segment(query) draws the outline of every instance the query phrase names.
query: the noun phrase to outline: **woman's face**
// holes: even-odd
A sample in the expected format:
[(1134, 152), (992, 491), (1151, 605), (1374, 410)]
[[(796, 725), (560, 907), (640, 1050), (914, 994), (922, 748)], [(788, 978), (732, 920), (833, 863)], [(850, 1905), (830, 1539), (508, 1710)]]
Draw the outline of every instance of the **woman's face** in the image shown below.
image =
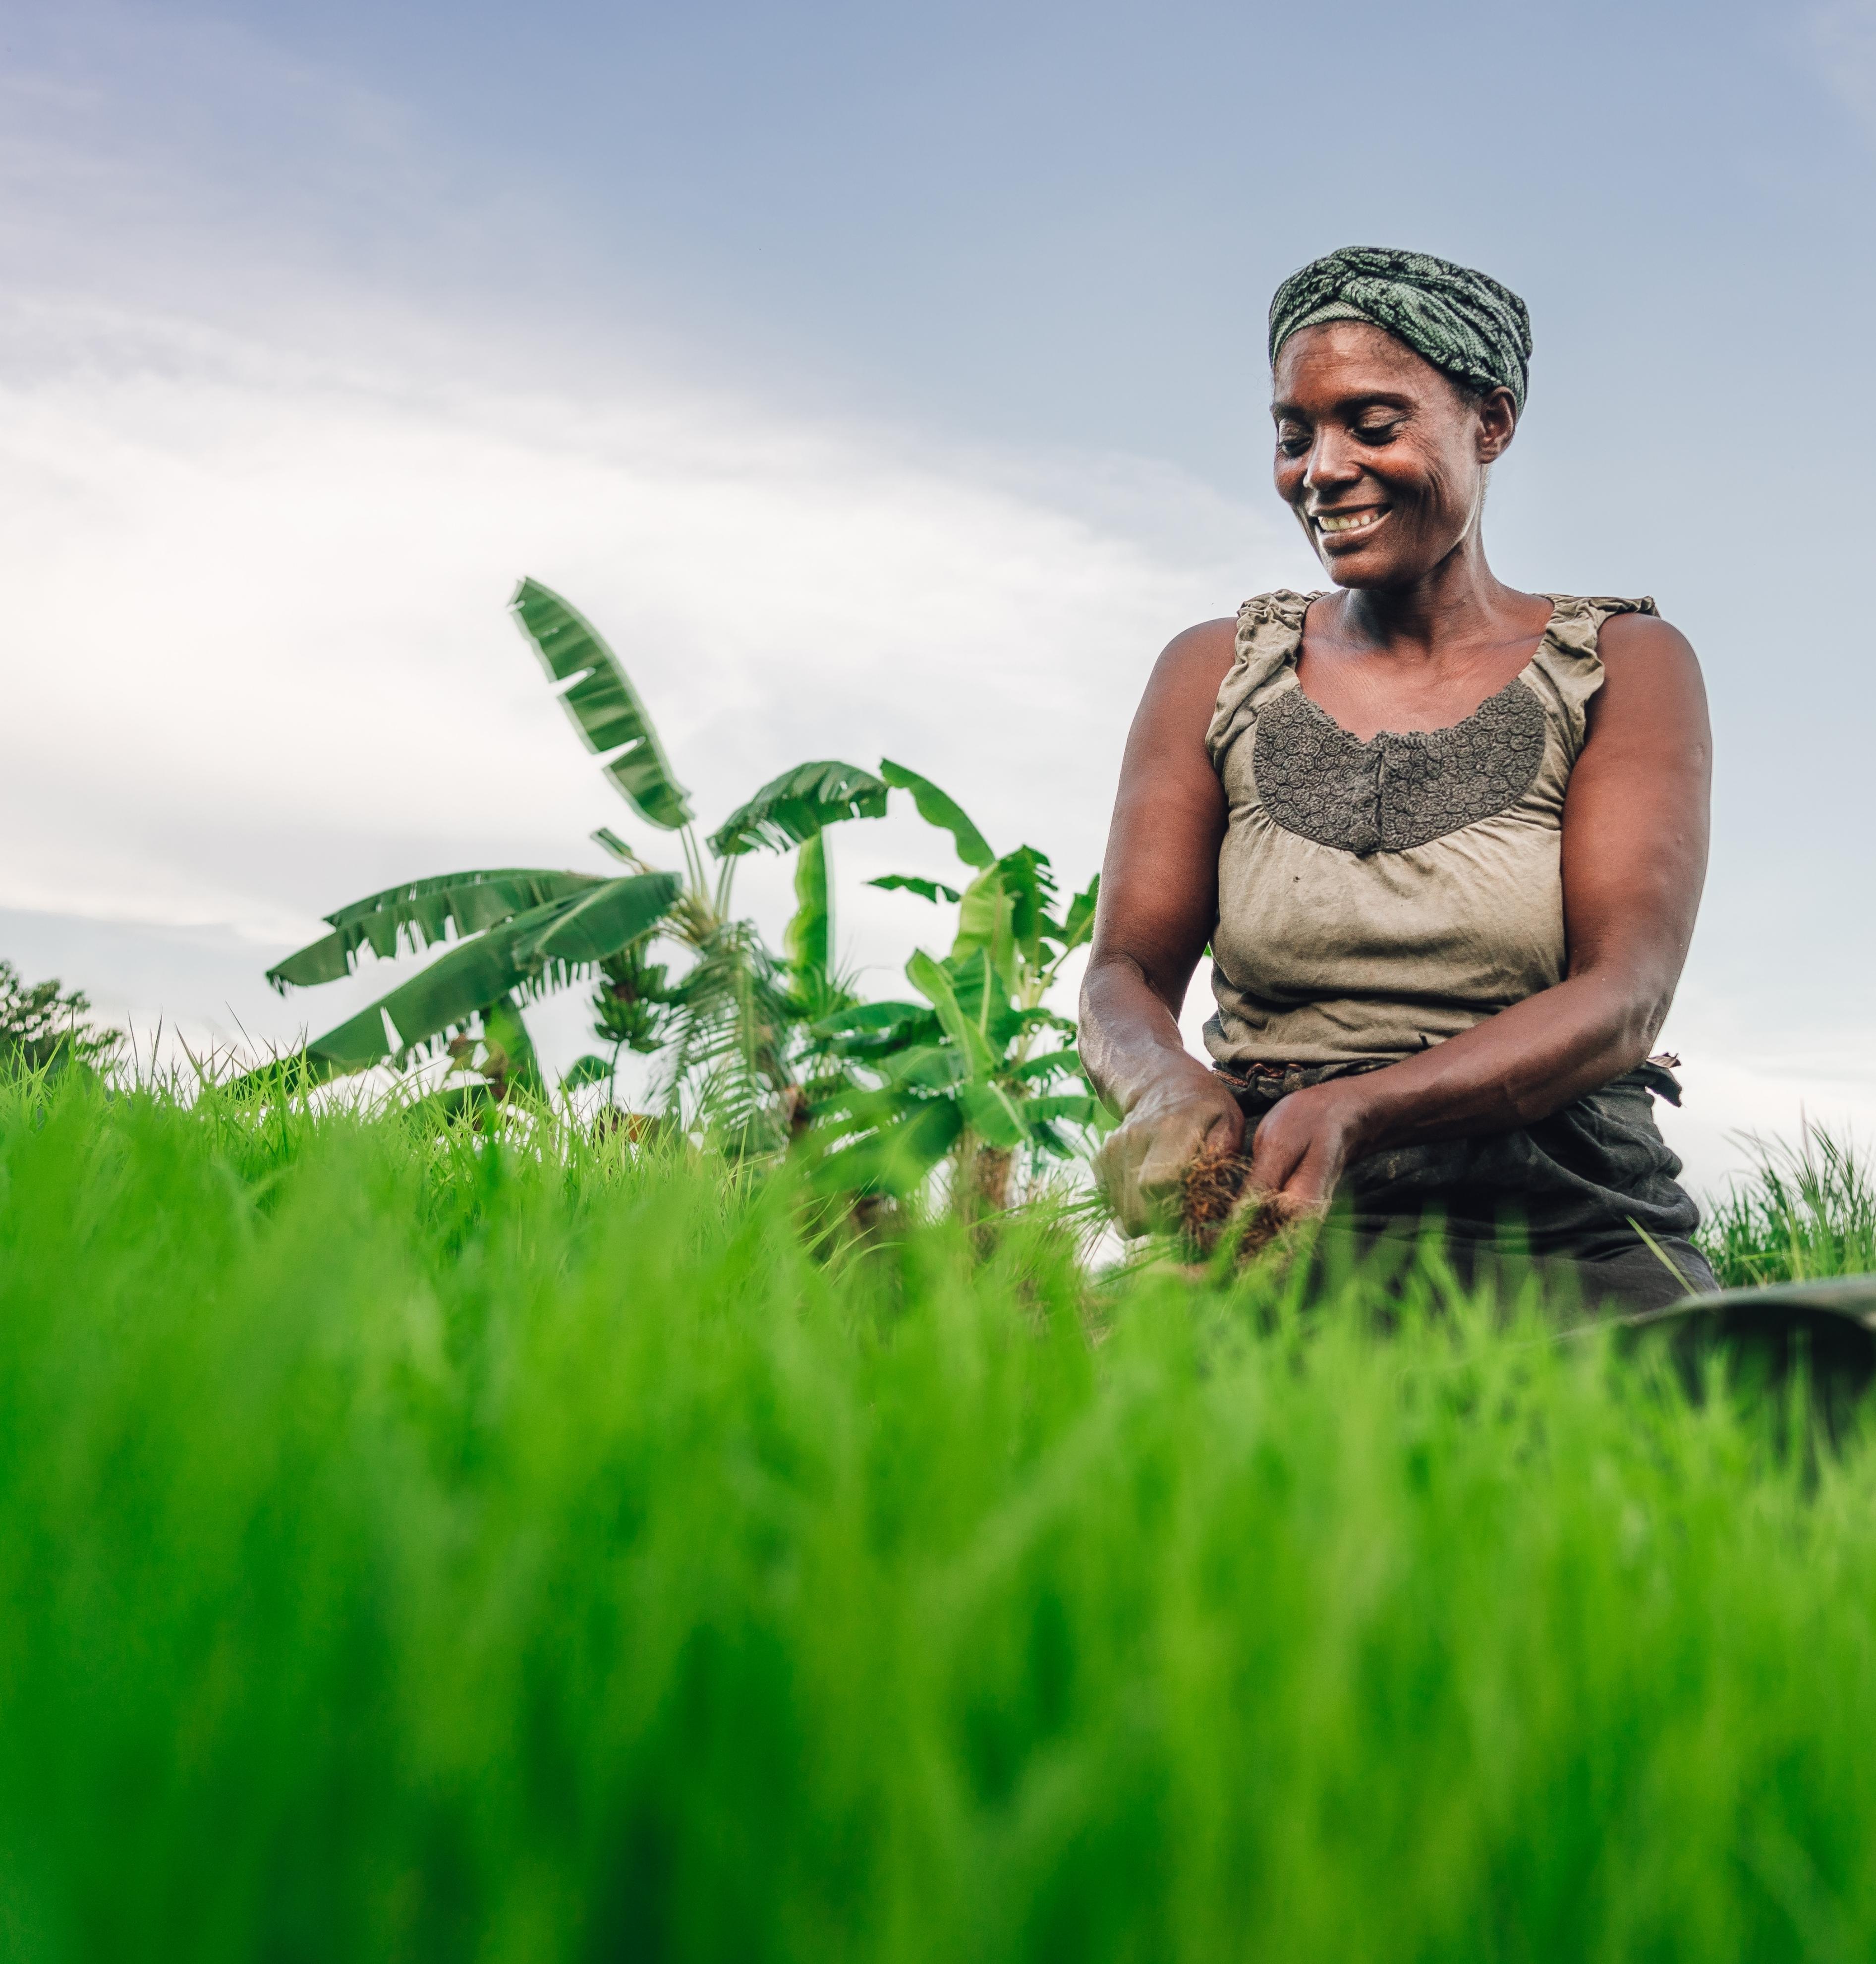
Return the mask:
[(1511, 393), (1500, 388), (1477, 402), (1395, 336), (1369, 323), (1335, 321), (1296, 332), (1280, 348), (1274, 377), (1277, 489), (1298, 515), (1314, 549), (1336, 584), (1349, 588), (1386, 587), (1408, 583), (1429, 572), (1459, 545), (1478, 523), (1486, 467), (1508, 444), (1516, 418)]

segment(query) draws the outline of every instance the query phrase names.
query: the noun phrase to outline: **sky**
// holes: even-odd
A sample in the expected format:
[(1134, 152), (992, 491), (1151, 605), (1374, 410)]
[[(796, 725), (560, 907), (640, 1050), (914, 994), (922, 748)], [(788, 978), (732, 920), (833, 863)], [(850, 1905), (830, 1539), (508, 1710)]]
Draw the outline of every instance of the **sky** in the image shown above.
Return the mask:
[[(1873, 712), (1859, 417), (1876, 279), (1876, 3), (1804, 5), (0, 5), (0, 570), (8, 599), (0, 955), (85, 987), (108, 1013), (198, 1043), (317, 1032), (396, 979), (394, 968), (281, 1002), (260, 977), (332, 907), (403, 878), (484, 864), (606, 866), (586, 835), (609, 823), (656, 858), (672, 843), (631, 817), (577, 744), (504, 611), (520, 574), (555, 586), (596, 621), (635, 677), (707, 823), (803, 757), (898, 758), (946, 784), (1000, 848), (1033, 842), (1078, 887), (1098, 861), (1125, 727), (1152, 659), (1171, 634), (1266, 587), (1322, 582), (1270, 488), (1263, 319), (1277, 281), (1338, 243), (1410, 244), (1486, 267), (1527, 297), (1537, 338), (1529, 413), (1493, 484), (1486, 539), (1500, 574), (1530, 589), (1653, 595), (1701, 653), (1714, 701), (1717, 762), (1714, 863), (1694, 955), (1664, 1041), (1686, 1060), (1687, 1106), (1663, 1120), (1695, 1183), (1716, 1187), (1742, 1157), (1738, 1134), (1876, 1126), (1866, 743)], [(903, 815), (838, 836), (840, 941), (879, 993), (943, 925), (916, 900), (862, 886), (888, 869), (946, 874), (945, 841)], [(741, 891), (772, 929), (786, 910), (786, 865), (755, 862)], [(583, 1048), (574, 1000), (542, 1014), (551, 1055)]]

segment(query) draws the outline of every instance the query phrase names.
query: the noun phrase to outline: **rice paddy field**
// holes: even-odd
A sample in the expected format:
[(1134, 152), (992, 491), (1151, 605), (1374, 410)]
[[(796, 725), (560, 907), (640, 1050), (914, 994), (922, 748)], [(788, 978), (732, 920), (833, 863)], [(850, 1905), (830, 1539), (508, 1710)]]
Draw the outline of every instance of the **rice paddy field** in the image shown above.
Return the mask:
[[(1468, 1298), (1431, 1256), (1387, 1314), (1373, 1280), (1268, 1265), (1193, 1279), (1167, 1263), (1094, 1273), (1066, 1216), (1038, 1208), (982, 1234), (911, 1222), (861, 1247), (817, 1234), (790, 1182), (568, 1131), (438, 1135), (410, 1120), (105, 1091), (77, 1078), (0, 1089), (0, 1944), (8, 1959), (920, 1960), (1865, 1959), (1876, 1953), (1876, 1451), (1858, 1428), (1821, 1441), (1792, 1401), (1682, 1380), (1660, 1354), (1595, 1329), (1565, 1338), (1555, 1305)], [(1868, 1196), (1853, 1163), (1826, 1154), (1742, 1192), (1711, 1228), (1728, 1281), (1870, 1266)]]

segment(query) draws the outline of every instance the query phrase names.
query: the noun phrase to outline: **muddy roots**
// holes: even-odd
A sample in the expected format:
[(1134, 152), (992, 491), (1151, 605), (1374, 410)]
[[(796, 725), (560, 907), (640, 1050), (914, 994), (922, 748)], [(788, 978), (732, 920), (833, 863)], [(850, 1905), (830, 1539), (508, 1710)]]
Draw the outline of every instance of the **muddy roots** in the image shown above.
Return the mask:
[(1251, 1163), (1248, 1157), (1234, 1153), (1203, 1152), (1189, 1167), (1184, 1183), (1181, 1221), (1181, 1236), (1197, 1256), (1209, 1257), (1227, 1237), (1233, 1242), (1236, 1258), (1242, 1262), (1264, 1249), (1290, 1223), (1290, 1215), (1272, 1197), (1248, 1193), (1245, 1186)]

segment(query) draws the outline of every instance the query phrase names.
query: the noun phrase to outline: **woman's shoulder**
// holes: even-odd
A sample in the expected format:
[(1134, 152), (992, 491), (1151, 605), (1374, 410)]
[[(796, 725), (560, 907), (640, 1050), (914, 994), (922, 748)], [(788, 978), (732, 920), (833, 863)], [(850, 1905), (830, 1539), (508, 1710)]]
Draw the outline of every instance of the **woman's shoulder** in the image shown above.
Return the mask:
[(1552, 604), (1552, 637), (1594, 650), (1599, 645), (1663, 646), (1679, 634), (1662, 618), (1655, 599), (1650, 595), (1625, 597), (1604, 595), (1577, 595), (1551, 592), (1540, 596)]
[(1691, 654), (1691, 645), (1682, 631), (1660, 615), (1650, 602), (1646, 611), (1626, 611), (1610, 615), (1602, 622), (1599, 637), (1600, 650), (1605, 661), (1613, 654), (1619, 659), (1640, 657), (1652, 654)]
[(1682, 631), (1656, 614), (1628, 613), (1610, 618), (1603, 624), (1597, 650), (1605, 697), (1611, 697), (1618, 710), (1632, 701), (1646, 708), (1663, 687), (1671, 692), (1701, 687), (1698, 657)]
[(1547, 654), (1550, 667), (1579, 670), (1584, 677), (1599, 680), (1611, 658), (1619, 662), (1691, 652), (1683, 634), (1662, 618), (1654, 599), (1550, 593), (1541, 596), (1552, 603), (1553, 612), (1540, 662)]
[(1222, 768), (1224, 755), (1236, 737), (1252, 724), (1260, 707), (1275, 692), (1293, 685), (1295, 659), (1301, 644), (1306, 614), (1317, 595), (1278, 589), (1253, 596), (1242, 605), (1233, 621), (1206, 624), (1213, 634), (1206, 643), (1213, 694), (1206, 741), (1214, 766)]
[(1162, 650), (1154, 666), (1145, 692), (1148, 701), (1172, 701), (1203, 704), (1207, 717), (1220, 685), (1235, 659), (1235, 621), (1228, 617), (1198, 622), (1174, 635)]
[(1552, 637), (1601, 670), (1648, 661), (1693, 661), (1693, 651), (1684, 633), (1663, 618), (1653, 596), (1630, 598), (1550, 595), (1554, 609)]
[(1704, 695), (1698, 659), (1685, 634), (1661, 615), (1652, 599), (1630, 601), (1598, 597), (1579, 603), (1581, 653), (1556, 666), (1563, 693), (1573, 698), (1579, 747), (1588, 736), (1619, 728), (1629, 736), (1647, 730), (1676, 742), (1675, 733), (1704, 727)]

